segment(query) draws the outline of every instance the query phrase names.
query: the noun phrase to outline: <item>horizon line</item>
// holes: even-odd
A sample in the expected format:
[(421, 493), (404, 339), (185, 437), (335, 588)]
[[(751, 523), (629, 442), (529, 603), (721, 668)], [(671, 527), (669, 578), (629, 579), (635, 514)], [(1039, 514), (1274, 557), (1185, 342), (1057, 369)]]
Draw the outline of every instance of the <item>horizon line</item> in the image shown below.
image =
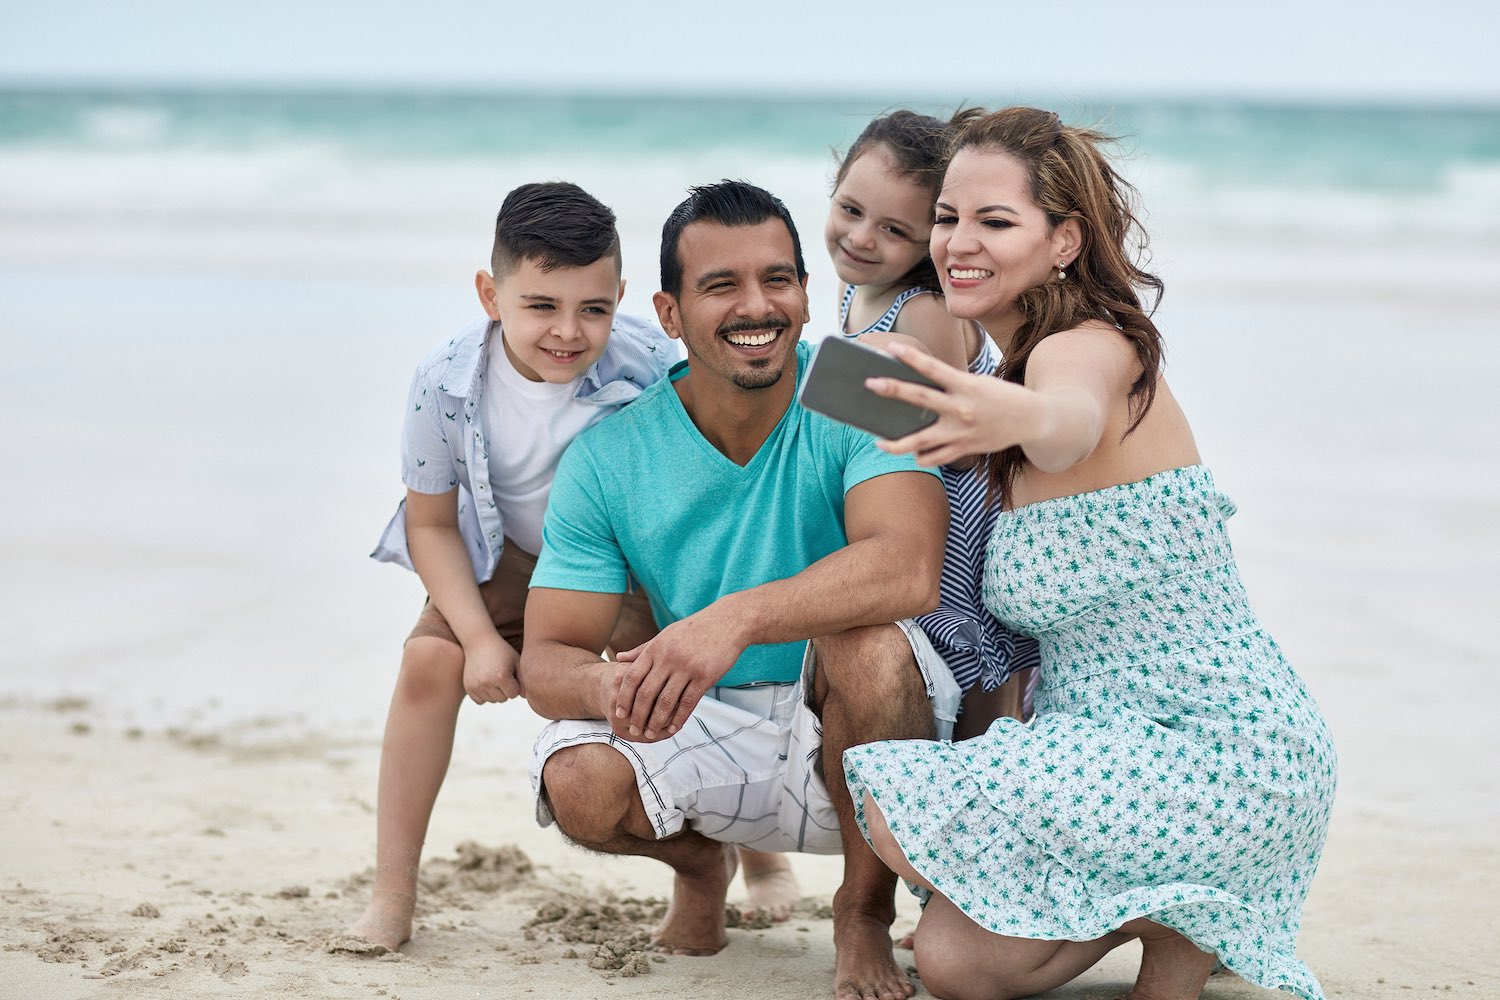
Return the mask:
[(823, 103), (842, 101), (882, 102), (895, 106), (920, 102), (956, 108), (978, 104), (997, 107), (1021, 101), (1045, 106), (1108, 103), (1182, 105), (1234, 104), (1260, 106), (1384, 109), (1429, 108), (1474, 109), (1500, 108), (1500, 90), (1488, 94), (1449, 92), (1414, 93), (1213, 88), (1194, 90), (1140, 88), (1078, 94), (1070, 96), (1020, 88), (994, 88), (996, 100), (976, 102), (973, 93), (957, 98), (925, 88), (909, 88), (898, 94), (894, 89), (800, 88), (793, 86), (752, 90), (731, 84), (652, 84), (623, 89), (602, 84), (544, 88), (513, 81), (321, 80), (317, 79), (283, 80), (154, 78), (60, 77), (43, 80), (0, 77), (0, 95), (143, 95), (214, 94), (227, 96), (388, 97), (475, 97), (512, 96), (536, 99), (621, 101), (658, 100), (749, 103), (756, 101)]

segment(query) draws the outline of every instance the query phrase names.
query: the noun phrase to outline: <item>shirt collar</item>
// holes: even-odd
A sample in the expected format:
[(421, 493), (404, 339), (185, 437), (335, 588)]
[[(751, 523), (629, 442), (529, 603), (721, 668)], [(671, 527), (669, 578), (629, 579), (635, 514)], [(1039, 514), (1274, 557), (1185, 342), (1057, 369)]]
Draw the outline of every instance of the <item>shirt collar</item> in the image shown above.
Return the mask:
[(455, 341), (453, 352), (448, 358), (438, 383), (439, 390), (457, 398), (467, 398), (477, 394), (487, 356), (487, 348), (491, 331), (499, 332), (499, 323), (494, 320), (487, 323), (476, 323), (473, 328)]

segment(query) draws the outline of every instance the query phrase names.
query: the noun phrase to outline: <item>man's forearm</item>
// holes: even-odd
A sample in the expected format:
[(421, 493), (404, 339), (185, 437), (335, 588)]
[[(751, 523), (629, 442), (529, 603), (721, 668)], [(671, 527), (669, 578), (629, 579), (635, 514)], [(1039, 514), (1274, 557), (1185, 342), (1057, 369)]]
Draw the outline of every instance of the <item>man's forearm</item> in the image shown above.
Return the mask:
[(948, 525), (948, 501), (939, 480), (923, 472), (876, 476), (846, 493), (845, 515), (848, 544), (790, 577), (727, 596), (712, 607), (724, 612), (722, 620), (750, 645), (790, 642), (832, 635), (853, 628), (887, 623), (931, 611), (937, 604)]
[(614, 672), (614, 665), (601, 659), (597, 653), (555, 641), (541, 640), (534, 643), (528, 639), (524, 646), (521, 662), (521, 677), (529, 706), (539, 715), (552, 720), (605, 718), (606, 714), (606, 690)]
[(791, 577), (723, 597), (710, 608), (726, 622), (734, 624), (747, 645), (801, 641), (864, 626), (888, 623), (931, 611), (937, 604), (941, 566), (941, 542), (934, 558), (931, 545), (911, 545), (895, 551), (879, 536), (849, 544)]

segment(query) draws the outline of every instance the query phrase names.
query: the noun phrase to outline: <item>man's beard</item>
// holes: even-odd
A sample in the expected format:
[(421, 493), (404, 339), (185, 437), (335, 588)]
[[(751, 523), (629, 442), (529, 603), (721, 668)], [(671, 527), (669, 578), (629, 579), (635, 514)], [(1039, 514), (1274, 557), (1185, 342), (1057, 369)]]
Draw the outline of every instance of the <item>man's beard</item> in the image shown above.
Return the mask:
[[(739, 388), (751, 391), (773, 387), (782, 379), (783, 367), (771, 368), (772, 358), (752, 359), (749, 363), (751, 367), (749, 371), (736, 371), (730, 375), (730, 381)], [(721, 326), (716, 332), (717, 337), (723, 338), (730, 334), (778, 330), (785, 331), (791, 324), (790, 319), (782, 314), (773, 314), (758, 320), (743, 320)]]
[(773, 369), (769, 367), (771, 359), (758, 359), (758, 363), (767, 367), (755, 368), (749, 371), (737, 372), (731, 375), (731, 382), (739, 388), (747, 390), (757, 390), (771, 388), (779, 382), (783, 373), (783, 368), (779, 367)]

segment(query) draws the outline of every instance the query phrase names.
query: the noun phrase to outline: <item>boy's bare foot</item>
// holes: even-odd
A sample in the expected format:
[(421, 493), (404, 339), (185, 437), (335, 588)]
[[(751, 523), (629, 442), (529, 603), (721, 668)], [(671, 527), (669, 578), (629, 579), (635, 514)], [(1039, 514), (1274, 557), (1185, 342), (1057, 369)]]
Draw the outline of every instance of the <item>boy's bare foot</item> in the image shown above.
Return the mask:
[(649, 945), (653, 950), (671, 955), (702, 956), (715, 954), (728, 944), (724, 910), (728, 889), (738, 864), (737, 849), (732, 845), (723, 845), (723, 864), (695, 877), (679, 874), (675, 875), (673, 896), (665, 917)]
[[(365, 911), (357, 921), (347, 929), (346, 936), (357, 938), (392, 951), (398, 950), (401, 945), (410, 939), (415, 898), (413, 894), (384, 890), (377, 890), (372, 893), (372, 898)], [(352, 951), (351, 947), (338, 949)]]
[(1141, 918), (1121, 929), (1138, 934), (1142, 948), (1141, 969), (1127, 1000), (1195, 1000), (1199, 997), (1216, 962), (1216, 955), (1201, 950), (1182, 934)]
[(391, 953), (391, 949), (379, 943), (349, 932), (344, 932), (326, 939), (321, 943), (327, 953), (348, 955), (366, 958), (378, 957)]
[(746, 918), (763, 915), (774, 922), (786, 921), (801, 898), (800, 889), (788, 858), (784, 854), (756, 851), (741, 847), (738, 853), (743, 867), (742, 872), (749, 902), (742, 912)]
[(835, 1000), (904, 1000), (914, 994), (915, 988), (901, 968), (895, 962), (888, 923), (866, 913), (855, 911), (835, 917), (834, 928), (836, 962), (834, 986)]

